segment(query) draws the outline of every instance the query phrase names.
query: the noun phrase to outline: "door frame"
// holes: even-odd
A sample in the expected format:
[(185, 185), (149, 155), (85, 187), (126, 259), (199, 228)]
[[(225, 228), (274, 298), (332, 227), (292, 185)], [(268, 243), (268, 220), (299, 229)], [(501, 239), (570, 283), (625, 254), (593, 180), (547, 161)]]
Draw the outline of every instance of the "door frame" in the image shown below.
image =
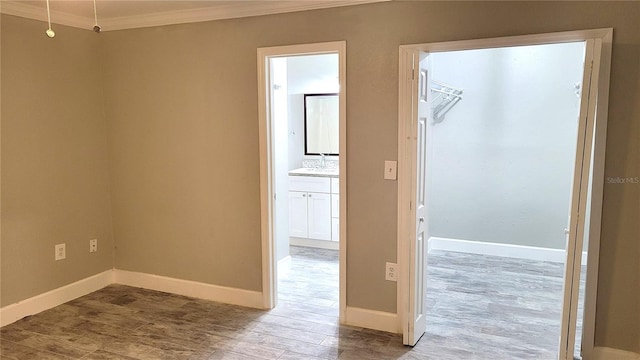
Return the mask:
[(340, 189), (339, 206), (340, 239), (339, 244), (339, 313), (340, 323), (344, 322), (346, 307), (346, 288), (347, 210), (347, 191), (346, 96), (346, 41), (329, 42), (281, 46), (257, 48), (257, 59), (259, 121), (260, 190), (261, 218), (262, 272), (262, 283), (263, 305), (265, 309), (274, 308), (277, 304), (277, 268), (274, 226), (274, 199), (273, 146), (272, 141), (273, 123), (271, 116), (270, 101), (271, 97), (269, 63), (270, 58), (337, 53), (339, 60), (339, 150), (339, 185)]
[[(541, 34), (408, 45), (401, 45), (399, 49), (398, 154), (398, 221), (397, 246), (399, 273), (397, 292), (398, 316), (399, 326), (405, 339), (408, 335), (410, 298), (409, 277), (409, 266), (411, 258), (411, 235), (414, 230), (411, 226), (412, 167), (415, 166), (416, 156), (411, 151), (412, 109), (413, 73), (413, 60), (415, 51), (436, 52), (557, 43), (594, 40), (601, 45), (599, 63), (595, 60), (593, 72), (599, 75), (597, 94), (592, 94), (596, 107), (593, 140), (593, 156), (591, 204), (591, 212), (585, 223), (589, 228), (589, 241), (583, 324), (582, 351), (584, 359), (591, 359), (595, 340), (595, 316), (597, 295), (601, 221), (604, 180), (604, 169), (612, 44), (613, 28), (605, 28)], [(579, 260), (573, 263), (579, 266)]]

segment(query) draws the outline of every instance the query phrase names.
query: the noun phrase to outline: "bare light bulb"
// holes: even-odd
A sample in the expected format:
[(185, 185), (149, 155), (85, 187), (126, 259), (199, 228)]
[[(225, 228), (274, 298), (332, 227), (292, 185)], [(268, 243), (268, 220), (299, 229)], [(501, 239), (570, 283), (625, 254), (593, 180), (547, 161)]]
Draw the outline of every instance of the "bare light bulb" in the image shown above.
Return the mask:
[(55, 32), (50, 28), (48, 29), (47, 29), (45, 33), (46, 33), (47, 36), (51, 38), (55, 37)]

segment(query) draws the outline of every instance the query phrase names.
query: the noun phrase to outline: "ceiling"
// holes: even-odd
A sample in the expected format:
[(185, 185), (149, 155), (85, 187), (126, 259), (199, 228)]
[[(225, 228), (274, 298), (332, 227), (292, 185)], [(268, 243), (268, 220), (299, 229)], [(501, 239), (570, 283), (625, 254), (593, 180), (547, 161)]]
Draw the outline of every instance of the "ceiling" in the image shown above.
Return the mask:
[[(98, 23), (104, 31), (204, 21), (262, 15), (368, 3), (386, 1), (390, 0), (235, 0), (230, 1), (214, 0), (191, 1), (187, 0), (96, 0)], [(94, 25), (93, 0), (50, 0), (51, 22), (81, 28), (91, 29)], [(47, 21), (46, 0), (0, 0), (0, 12), (7, 14), (43, 21)]]

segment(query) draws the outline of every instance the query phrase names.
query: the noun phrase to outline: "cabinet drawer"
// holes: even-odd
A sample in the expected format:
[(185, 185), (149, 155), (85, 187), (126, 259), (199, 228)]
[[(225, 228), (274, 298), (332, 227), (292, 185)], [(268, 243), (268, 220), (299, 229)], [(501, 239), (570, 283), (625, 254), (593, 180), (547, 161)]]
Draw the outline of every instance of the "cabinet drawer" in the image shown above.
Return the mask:
[(331, 189), (330, 178), (326, 177), (299, 176), (289, 176), (289, 190), (292, 191), (315, 192), (326, 193), (330, 193)]
[(339, 194), (340, 187), (339, 186), (339, 178), (331, 178), (331, 193), (335, 194)]

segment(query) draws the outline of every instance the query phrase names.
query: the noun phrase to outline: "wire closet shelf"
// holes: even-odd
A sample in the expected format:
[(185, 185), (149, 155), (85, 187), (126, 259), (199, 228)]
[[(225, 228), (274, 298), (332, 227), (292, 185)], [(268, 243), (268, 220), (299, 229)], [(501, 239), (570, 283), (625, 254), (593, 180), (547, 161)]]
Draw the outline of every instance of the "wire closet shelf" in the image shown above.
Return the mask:
[(462, 100), (463, 88), (458, 88), (432, 79), (430, 89), (432, 96), (432, 101), (433, 119), (434, 123), (439, 123), (443, 121), (446, 115), (458, 102)]

